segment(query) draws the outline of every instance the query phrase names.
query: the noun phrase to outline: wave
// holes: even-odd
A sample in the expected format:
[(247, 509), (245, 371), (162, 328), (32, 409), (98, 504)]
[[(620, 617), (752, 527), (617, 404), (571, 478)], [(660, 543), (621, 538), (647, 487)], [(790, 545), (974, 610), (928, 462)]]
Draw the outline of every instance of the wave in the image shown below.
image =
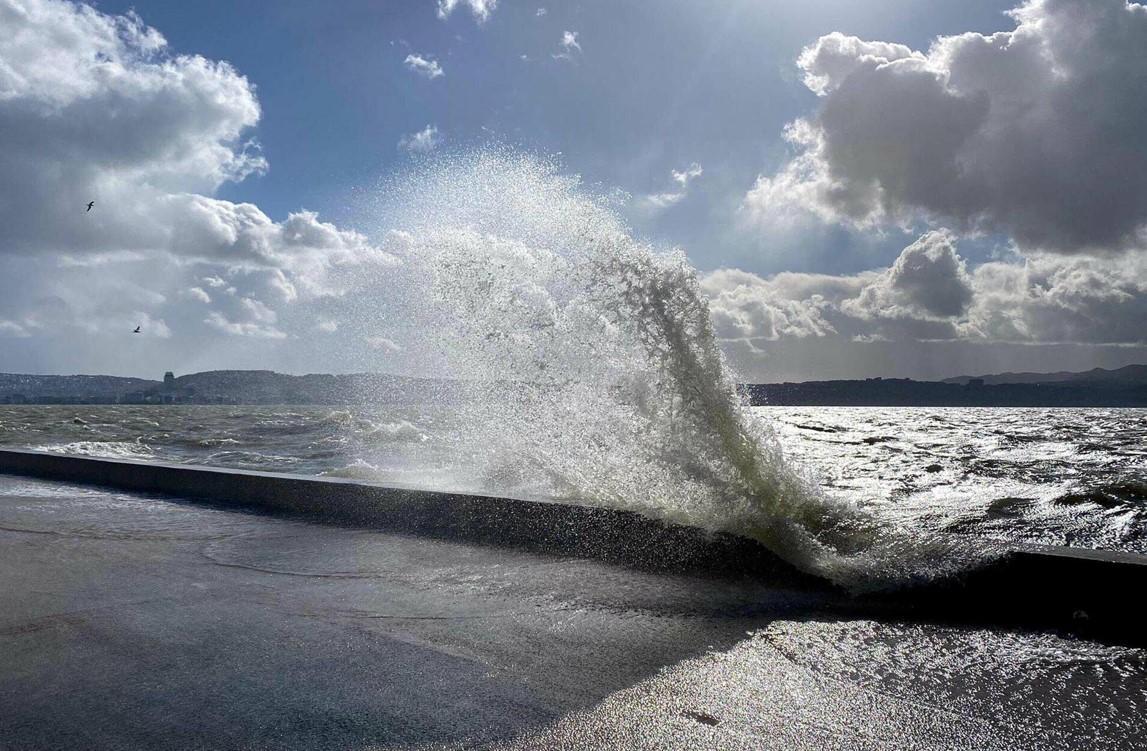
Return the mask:
[(139, 440), (128, 441), (79, 441), (62, 444), (55, 444), (32, 446), (33, 450), (66, 454), (107, 458), (132, 459), (154, 459), (155, 453), (151, 447)]
[(413, 442), (420, 443), (429, 440), (429, 436), (416, 425), (406, 420), (400, 420), (393, 422), (386, 422), (375, 424), (371, 423), (364, 432), (366, 436), (384, 439), (389, 442)]
[(389, 218), (399, 232), (408, 317), (452, 375), (476, 384), (474, 405), (459, 432), (460, 444), (477, 459), (486, 490), (517, 493), (524, 487), (556, 497), (634, 510), (651, 516), (756, 539), (799, 568), (854, 588), (889, 585), (962, 567), (974, 554), (939, 536), (922, 536), (877, 520), (848, 503), (826, 496), (813, 477), (785, 459), (783, 446), (769, 424), (749, 410), (720, 351), (695, 272), (682, 252), (659, 250), (633, 236), (617, 216), (609, 197), (595, 194), (545, 160), (499, 148), (427, 161), (388, 191), (395, 203)]
[(1073, 491), (1056, 497), (1052, 502), (1059, 505), (1071, 506), (1092, 505), (1109, 510), (1132, 510), (1139, 513), (1147, 512), (1147, 482), (1134, 479), (1128, 479)]

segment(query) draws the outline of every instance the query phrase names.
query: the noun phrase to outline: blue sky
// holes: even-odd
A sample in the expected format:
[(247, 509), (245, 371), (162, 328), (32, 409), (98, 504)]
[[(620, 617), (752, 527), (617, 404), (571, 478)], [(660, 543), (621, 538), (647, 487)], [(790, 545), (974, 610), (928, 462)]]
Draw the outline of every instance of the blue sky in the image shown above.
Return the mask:
[[(1120, 0), (768, 0), (523, 3), (512, 0), (381, 0), (234, 2), (0, 0), (0, 226), (0, 371), (146, 373), (226, 367), (270, 367), (288, 370), (424, 370), (391, 310), (372, 332), (351, 324), (347, 300), (397, 298), (395, 281), (409, 269), (383, 217), (396, 180), (413, 180), (425, 162), (494, 149), (535, 155), (609, 200), (636, 236), (662, 249), (680, 246), (696, 269), (726, 355), (745, 380), (886, 376), (936, 377), (994, 370), (1112, 367), (1147, 358), (1147, 113), (1147, 8)], [(121, 332), (142, 324), (146, 334), (124, 351)], [(92, 216), (71, 210), (96, 198)]]
[[(562, 164), (589, 182), (639, 195), (670, 190), (671, 172), (699, 162), (705, 172), (683, 204), (650, 218), (637, 211), (629, 217), (638, 229), (659, 241), (683, 245), (701, 270), (730, 265), (764, 273), (788, 270), (846, 272), (862, 270), (895, 257), (905, 244), (905, 233), (877, 243), (842, 232), (828, 233), (816, 247), (749, 235), (730, 237), (731, 215), (759, 173), (775, 169), (784, 159), (783, 125), (814, 107), (816, 97), (801, 83), (794, 62), (801, 49), (825, 33), (838, 30), (865, 38), (892, 39), (923, 49), (935, 36), (971, 30), (989, 32), (1008, 27), (1007, 2), (878, 0), (874, 2), (737, 0), (717, 4), (692, 0), (634, 0), (627, 2), (501, 3), (483, 24), (461, 8), (442, 21), (431, 0), (346, 0), (337, 6), (311, 0), (176, 3), (147, 1), (97, 3), (107, 13), (137, 12), (166, 36), (173, 50), (229, 61), (255, 84), (263, 115), (256, 134), (271, 168), (266, 173), (223, 188), (220, 197), (254, 202), (276, 220), (303, 206), (341, 224), (359, 221), (355, 197), (411, 158), (394, 147), (403, 136), (435, 123), (449, 148), (499, 141), (561, 158)], [(432, 81), (409, 73), (402, 61), (412, 52), (438, 60), (446, 74)], [(574, 61), (554, 60), (563, 31), (576, 30), (583, 50)]]

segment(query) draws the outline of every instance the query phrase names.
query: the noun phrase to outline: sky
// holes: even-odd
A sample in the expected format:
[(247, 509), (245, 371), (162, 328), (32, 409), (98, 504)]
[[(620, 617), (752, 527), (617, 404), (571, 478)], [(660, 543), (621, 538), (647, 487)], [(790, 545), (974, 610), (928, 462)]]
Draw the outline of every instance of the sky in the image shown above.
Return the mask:
[(377, 209), (395, 179), (429, 160), (492, 147), (538, 155), (610, 202), (635, 235), (660, 249), (681, 248), (697, 271), (721, 345), (741, 379), (761, 381), (888, 376), (934, 378), (1009, 370), (1086, 369), (1147, 361), (1147, 10), (1123, 0), (728, 0), (611, 0), (551, 3), (510, 0), (343, 0), (336, 7), (314, 0), (0, 1), (0, 372), (93, 373), (145, 376), (219, 368), (267, 368), (296, 373), (358, 370), (419, 371), (410, 330), (379, 320), (375, 331), (344, 321), (347, 298), (384, 300), (405, 263)]

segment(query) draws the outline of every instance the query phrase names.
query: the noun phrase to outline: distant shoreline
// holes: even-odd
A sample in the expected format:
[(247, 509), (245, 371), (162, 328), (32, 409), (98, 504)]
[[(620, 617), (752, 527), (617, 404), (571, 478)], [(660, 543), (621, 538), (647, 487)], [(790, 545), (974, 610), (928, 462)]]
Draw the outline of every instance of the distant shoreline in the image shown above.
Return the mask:
[[(94, 375), (59, 376), (0, 374), (0, 405), (133, 405), (314, 406), (447, 404), (463, 402), (473, 397), (473, 384), (456, 381), (368, 373), (339, 375), (319, 374), (289, 375), (266, 371), (229, 371), (196, 373), (177, 377), (168, 372), (162, 381)], [(1012, 374), (976, 377), (962, 376), (942, 382), (889, 378), (749, 384), (738, 386), (754, 406), (982, 407), (1147, 407), (1147, 366), (1135, 365), (1112, 371), (1098, 369), (1084, 373)], [(513, 390), (514, 383), (507, 381), (499, 387)]]
[(1056, 382), (1023, 384), (971, 385), (898, 379), (875, 379), (863, 381), (831, 381), (748, 385), (743, 387), (754, 406), (856, 406), (889, 407), (1147, 407), (1147, 383)]

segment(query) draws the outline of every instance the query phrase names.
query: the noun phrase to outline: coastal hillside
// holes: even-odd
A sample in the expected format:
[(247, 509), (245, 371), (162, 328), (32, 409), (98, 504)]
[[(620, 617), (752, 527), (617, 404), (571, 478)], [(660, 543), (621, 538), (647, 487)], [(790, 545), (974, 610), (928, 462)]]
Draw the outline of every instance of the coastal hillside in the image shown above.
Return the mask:
[[(179, 376), (169, 373), (161, 380), (92, 375), (38, 375), (0, 374), (0, 404), (287, 404), (308, 405), (448, 403), (465, 397), (465, 384), (454, 381), (366, 373), (289, 375), (267, 370), (217, 370)], [(754, 405), (799, 406), (1004, 406), (1147, 407), (1147, 365), (1134, 365), (1114, 370), (1097, 369), (1080, 373), (1010, 373), (979, 377), (962, 376), (943, 381), (879, 378), (846, 380), (748, 384), (741, 387)]]
[(0, 374), (0, 403), (17, 404), (85, 403), (140, 404), (321, 404), (402, 403), (451, 400), (459, 389), (450, 382), (382, 374), (323, 374), (289, 375), (266, 370), (217, 370), (178, 376), (168, 372), (162, 381), (108, 376), (68, 376)]
[(136, 378), (99, 375), (37, 375), (0, 373), (0, 403), (41, 403), (55, 401), (67, 402), (82, 399), (101, 403), (106, 402), (117, 403), (131, 393), (142, 392), (162, 386), (161, 381)]
[(1135, 382), (1147, 383), (1147, 364), (1134, 364), (1115, 369), (1096, 368), (1081, 372), (1062, 372), (1046, 373), (1022, 372), (1016, 373), (1008, 372), (997, 374), (974, 376), (964, 375), (943, 380), (943, 383), (964, 385), (977, 380), (987, 385), (1072, 382), (1131, 383)]
[(792, 383), (755, 384), (744, 387), (754, 405), (800, 406), (1065, 407), (1147, 407), (1147, 365), (1132, 365), (1116, 370), (1097, 369), (1080, 373), (1011, 373), (979, 377), (963, 376), (942, 381), (922, 381), (880, 378)]

